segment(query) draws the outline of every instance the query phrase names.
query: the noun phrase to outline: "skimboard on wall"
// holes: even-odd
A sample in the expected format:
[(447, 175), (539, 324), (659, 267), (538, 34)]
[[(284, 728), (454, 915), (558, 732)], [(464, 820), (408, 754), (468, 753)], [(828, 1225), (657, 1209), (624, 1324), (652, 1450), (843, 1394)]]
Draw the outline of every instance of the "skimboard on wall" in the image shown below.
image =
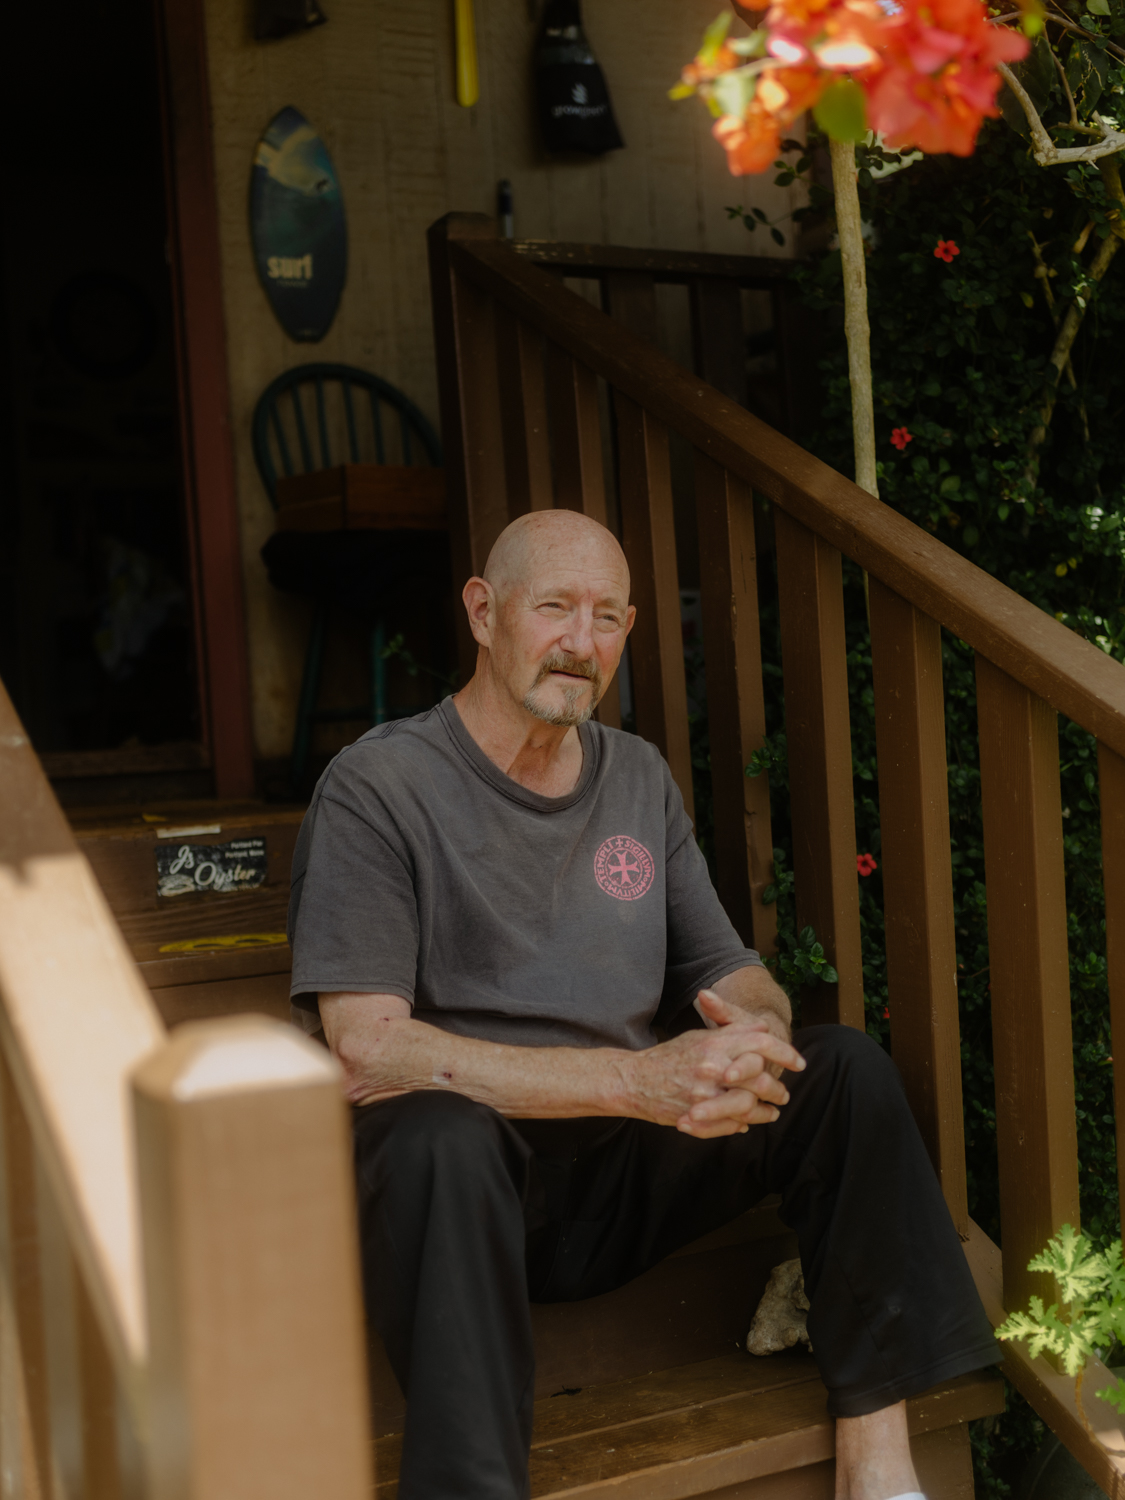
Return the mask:
[(347, 230), (340, 185), (327, 148), (311, 124), (294, 107), (286, 107), (273, 118), (257, 145), (252, 175), (250, 208), (253, 247), (259, 275), (272, 308), (286, 333), (297, 342), (316, 342), (323, 338), (333, 322), (345, 281), (347, 256)]

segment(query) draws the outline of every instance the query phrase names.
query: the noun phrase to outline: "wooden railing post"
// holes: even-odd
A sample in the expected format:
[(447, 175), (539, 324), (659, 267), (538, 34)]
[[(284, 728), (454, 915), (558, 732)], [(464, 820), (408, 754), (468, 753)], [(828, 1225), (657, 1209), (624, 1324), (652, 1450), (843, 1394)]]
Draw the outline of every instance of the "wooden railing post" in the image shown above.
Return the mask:
[[(633, 597), (639, 611), (630, 642), (637, 733), (658, 745), (668, 762), (690, 817), (694, 817), (694, 807), (673, 506), (667, 430), (643, 409), (614, 390), (613, 401), (617, 443), (618, 483), (623, 543), (632, 573)], [(615, 322), (652, 341), (657, 334), (654, 278), (642, 272), (608, 273), (602, 280), (606, 309)]]
[[(468, 578), (483, 571), (490, 548), (511, 517), (506, 486), (494, 308), (491, 297), (458, 273), (450, 252), (458, 240), (495, 239), (497, 232), (495, 221), (482, 214), (448, 214), (428, 230), (433, 319), (444, 454), (447, 478), (454, 593), (456, 599)], [(463, 683), (473, 674), (477, 651), (463, 609), (456, 609), (460, 671)]]
[(544, 361), (543, 337), (504, 308), (496, 307), (496, 337), (509, 513), (512, 518), (534, 510), (549, 509), (554, 505)]
[[(608, 526), (601, 421), (597, 378), (590, 369), (553, 342), (547, 342), (547, 396), (554, 461), (554, 503), (558, 508), (576, 511)], [(616, 676), (604, 693), (597, 710), (598, 721), (613, 728), (621, 728), (620, 683)]]
[(363, 1328), (348, 1121), (334, 1066), (327, 1054), (286, 1026), (257, 1017), (184, 1025), (133, 1074), (150, 1345), (149, 1365), (151, 1482), (154, 1500), (205, 1500), (224, 1495), (246, 1500), (304, 1500), (322, 1495), (338, 1500), (369, 1500), (372, 1488)]
[(750, 778), (745, 773), (751, 754), (762, 746), (766, 734), (759, 627), (753, 496), (745, 484), (697, 451), (695, 492), (700, 555), (708, 561), (702, 576), (702, 605), (718, 894), (743, 941), (769, 958), (776, 950), (776, 905), (762, 903), (762, 893), (772, 880), (773, 857), (768, 775)]
[(0, 1053), (0, 1185), (4, 1190), (0, 1209), (0, 1442), (3, 1446), (4, 1494), (19, 1500), (48, 1500), (52, 1493), (50, 1407), (34, 1152), (31, 1133), (6, 1061)]
[(839, 552), (779, 508), (775, 512), (786, 720), (798, 926), (811, 925), (840, 978), (837, 986), (820, 985), (802, 997), (802, 1024), (835, 1020), (865, 1030), (864, 996), (859, 921), (853, 783), (841, 561)]
[(1052, 707), (978, 653), (976, 663), (1002, 1233), (1004, 1301), (1009, 1310), (1023, 1309), (1032, 1293), (1051, 1296), (1050, 1282), (1026, 1266), (1064, 1222), (1079, 1228), (1079, 1194), (1057, 717)]
[(882, 877), (892, 1048), (911, 1105), (959, 1233), (967, 1238), (968, 1223), (954, 919), (940, 627), (873, 577), (869, 580), (882, 856)]
[(699, 375), (723, 394), (743, 406), (747, 405), (746, 340), (743, 322), (741, 289), (734, 279), (716, 276), (695, 276), (690, 283), (690, 293), (694, 364)]
[(1099, 741), (1098, 752), (1108, 982), (1114, 1067), (1114, 1094), (1119, 1202), (1125, 1206), (1125, 759)]
[(606, 526), (607, 514), (597, 378), (590, 369), (553, 343), (547, 345), (547, 375), (555, 474), (555, 504), (558, 508), (577, 511)]
[(637, 733), (659, 747), (680, 790), (689, 816), (695, 818), (679, 591), (667, 431), (644, 410), (615, 392), (622, 541), (631, 572), (632, 598), (637, 607), (636, 623), (629, 639)]

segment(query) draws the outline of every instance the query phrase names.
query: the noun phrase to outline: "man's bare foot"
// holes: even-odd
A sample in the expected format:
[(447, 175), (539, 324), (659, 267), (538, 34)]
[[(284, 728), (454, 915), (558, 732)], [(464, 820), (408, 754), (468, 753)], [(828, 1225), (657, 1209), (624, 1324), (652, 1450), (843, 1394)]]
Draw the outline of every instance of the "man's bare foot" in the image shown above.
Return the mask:
[(920, 1490), (911, 1458), (904, 1401), (862, 1417), (836, 1419), (836, 1477), (835, 1500), (890, 1500)]

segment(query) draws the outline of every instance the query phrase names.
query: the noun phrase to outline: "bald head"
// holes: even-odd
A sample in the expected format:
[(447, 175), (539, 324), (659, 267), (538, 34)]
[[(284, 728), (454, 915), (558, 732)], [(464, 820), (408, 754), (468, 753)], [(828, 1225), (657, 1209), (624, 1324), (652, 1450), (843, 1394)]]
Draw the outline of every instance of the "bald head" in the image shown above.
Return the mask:
[(575, 511), (553, 510), (525, 514), (502, 531), (490, 554), (483, 575), (468, 580), (463, 595), (473, 634), (480, 648), (474, 682), (481, 693), (494, 693), (528, 715), (558, 727), (576, 727), (591, 715), (616, 670), (636, 611), (629, 604), (629, 570), (620, 545), (605, 527)]
[(615, 537), (606, 527), (586, 516), (570, 510), (546, 510), (527, 513), (509, 524), (499, 536), (488, 557), (483, 576), (501, 600), (514, 588), (556, 571), (589, 571), (591, 575), (617, 579), (623, 588), (623, 603), (628, 604), (629, 569), (623, 552)]

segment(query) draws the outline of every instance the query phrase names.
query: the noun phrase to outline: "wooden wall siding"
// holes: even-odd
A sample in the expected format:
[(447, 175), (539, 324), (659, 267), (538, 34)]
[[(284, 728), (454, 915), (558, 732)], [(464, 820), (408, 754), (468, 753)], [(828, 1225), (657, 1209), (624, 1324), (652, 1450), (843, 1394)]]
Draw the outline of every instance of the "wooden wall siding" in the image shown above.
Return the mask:
[[(436, 421), (438, 403), (424, 246), (426, 227), (449, 210), (494, 211), (497, 179), (513, 180), (517, 236), (710, 251), (773, 253), (777, 248), (726, 218), (728, 203), (759, 204), (773, 217), (788, 212), (796, 200), (765, 176), (746, 183), (729, 178), (704, 110), (691, 101), (675, 106), (665, 96), (715, 11), (714, 0), (691, 0), (654, 9), (638, 0), (600, 0), (587, 6), (586, 25), (609, 82), (627, 148), (600, 161), (550, 162), (538, 152), (531, 110), (529, 54), (535, 30), (527, 0), (476, 0), (482, 100), (469, 111), (453, 102), (452, 9), (446, 0), (335, 0), (328, 24), (282, 42), (256, 43), (250, 38), (247, 5), (206, 0), (232, 411), (250, 642), (255, 744), (259, 756), (288, 753), (308, 619), (304, 605), (271, 589), (257, 554), (272, 527), (272, 513), (254, 469), (249, 442), (250, 412), (259, 393), (278, 372), (309, 359), (338, 359), (372, 369), (403, 388)], [(350, 234), (348, 281), (334, 327), (319, 345), (295, 345), (281, 332), (258, 285), (249, 243), (247, 196), (252, 152), (265, 123), (288, 103), (302, 110), (326, 139), (342, 181)]]

